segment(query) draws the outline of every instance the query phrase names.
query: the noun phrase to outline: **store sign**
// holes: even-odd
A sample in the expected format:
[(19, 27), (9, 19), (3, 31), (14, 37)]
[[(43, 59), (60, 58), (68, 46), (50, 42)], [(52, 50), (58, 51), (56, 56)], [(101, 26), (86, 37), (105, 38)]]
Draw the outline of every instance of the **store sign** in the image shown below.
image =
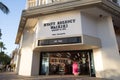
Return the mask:
[(72, 36), (77, 35), (81, 35), (82, 33), (81, 22), (80, 15), (79, 11), (69, 11), (71, 12), (66, 12), (57, 14), (53, 14), (44, 16), (41, 17), (38, 24), (36, 25), (38, 26), (37, 37), (40, 39), (49, 38), (62, 37), (69, 36), (74, 35)]
[(60, 31), (65, 30), (70, 26), (67, 26), (73, 23), (75, 23), (75, 19), (71, 19), (69, 20), (60, 21), (54, 22), (44, 23), (44, 27), (50, 27), (51, 31)]
[[(76, 22), (76, 19), (62, 20), (61, 21), (55, 21), (53, 22), (53, 21), (52, 22), (45, 22), (43, 23), (43, 28), (44, 28), (44, 30), (46, 30), (47, 32), (51, 33), (52, 36), (59, 36), (59, 35), (65, 35), (68, 34), (68, 31), (72, 31), (70, 30), (71, 26), (74, 27), (73, 25), (75, 25)], [(49, 31), (48, 31), (49, 30)]]
[(70, 37), (66, 38), (60, 38), (52, 39), (38, 40), (38, 46), (50, 45), (54, 45), (65, 44), (70, 44), (77, 43), (81, 43), (81, 37)]

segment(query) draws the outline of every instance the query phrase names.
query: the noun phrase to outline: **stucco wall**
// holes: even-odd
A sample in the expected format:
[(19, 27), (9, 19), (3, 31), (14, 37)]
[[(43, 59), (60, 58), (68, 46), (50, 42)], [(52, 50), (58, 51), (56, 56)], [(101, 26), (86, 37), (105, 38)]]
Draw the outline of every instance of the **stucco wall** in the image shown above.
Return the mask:
[(19, 74), (20, 62), (21, 57), (20, 52), (20, 50), (17, 55), (17, 60), (16, 67), (16, 71), (14, 71), (18, 74)]
[[(96, 73), (96, 77), (107, 78), (111, 79), (118, 80), (120, 79), (120, 72), (119, 68), (120, 64), (119, 65), (120, 57), (118, 50), (118, 46), (113, 26), (112, 19), (110, 16), (111, 15), (100, 17), (96, 17), (95, 19), (95, 17), (90, 15), (86, 13), (81, 13), (82, 33), (85, 35), (89, 35), (95, 37), (100, 38), (102, 47), (98, 49), (93, 49), (94, 58), (95, 66)], [(119, 43), (119, 36), (117, 38)]]
[(20, 55), (21, 54), (20, 64), (19, 73), (18, 72), (19, 75), (30, 76), (31, 74), (32, 60), (33, 53), (32, 46), (34, 39), (34, 33), (32, 33), (26, 30), (24, 30), (24, 31), (23, 35), (24, 33), (23, 38), (21, 51)]
[[(109, 78), (110, 79), (119, 80), (120, 78), (120, 71), (119, 66), (120, 66), (119, 62), (120, 60), (120, 56), (118, 51), (118, 47), (117, 44), (114, 30), (113, 26), (112, 19), (109, 15), (108, 17), (103, 17), (99, 19), (98, 20), (98, 27), (97, 25), (98, 30), (97, 28), (99, 38), (100, 38), (102, 43), (102, 47), (101, 48), (96, 50), (97, 49), (93, 50), (98, 52), (94, 52), (95, 61), (96, 75), (99, 77)], [(102, 66), (101, 67), (100, 71), (98, 67), (97, 67), (99, 62), (98, 62), (96, 62), (97, 61), (96, 56), (97, 54), (101, 56), (98, 57), (101, 57), (102, 60), (100, 62), (101, 63), (103, 64), (98, 66)]]
[(98, 38), (97, 33), (97, 19), (94, 17), (86, 13), (81, 12), (83, 13), (81, 13), (81, 17), (82, 29), (82, 34), (91, 36), (96, 37)]
[(32, 69), (31, 74), (32, 76), (37, 75), (39, 75), (40, 65), (40, 52), (38, 51), (37, 53), (36, 50), (33, 54), (32, 59), (33, 57), (32, 62)]

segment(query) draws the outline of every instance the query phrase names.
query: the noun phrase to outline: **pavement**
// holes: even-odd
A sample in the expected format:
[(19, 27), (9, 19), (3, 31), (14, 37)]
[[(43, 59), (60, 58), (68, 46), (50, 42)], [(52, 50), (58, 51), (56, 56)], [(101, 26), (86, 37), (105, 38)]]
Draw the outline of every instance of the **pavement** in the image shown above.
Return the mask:
[(33, 76), (29, 77), (17, 75), (16, 73), (12, 72), (1, 72), (0, 75), (0, 80), (107, 80), (109, 79), (98, 78), (85, 76), (81, 76), (67, 75), (54, 75), (46, 76), (48, 75), (44, 76)]

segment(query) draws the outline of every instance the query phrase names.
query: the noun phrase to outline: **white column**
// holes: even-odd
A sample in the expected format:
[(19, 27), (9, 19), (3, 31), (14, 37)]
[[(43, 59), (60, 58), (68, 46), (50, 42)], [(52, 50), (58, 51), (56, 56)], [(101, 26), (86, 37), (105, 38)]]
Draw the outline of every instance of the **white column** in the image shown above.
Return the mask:
[(21, 57), (20, 62), (19, 75), (30, 76), (31, 76), (31, 72), (32, 60), (32, 50), (29, 48), (23, 48), (21, 51)]
[(103, 75), (102, 77), (101, 73), (103, 70), (103, 66), (102, 53), (100, 50), (101, 49), (93, 49), (94, 61), (95, 69), (96, 73), (95, 71), (96, 77), (101, 77), (102, 79)]
[(32, 46), (34, 42), (33, 43), (35, 34), (30, 32), (25, 29), (23, 33), (23, 39), (22, 44), (23, 42), (21, 49), (21, 55), (20, 64), (19, 71), (19, 75), (30, 76), (31, 76), (32, 65), (33, 51)]
[(19, 71), (20, 63), (21, 55), (19, 51), (17, 54), (16, 67), (16, 71), (15, 71), (18, 75)]
[[(112, 19), (110, 16), (108, 17), (104, 17), (98, 20), (98, 27), (97, 25), (98, 31), (98, 35), (101, 40), (101, 42), (102, 46), (99, 50), (100, 53), (99, 53), (102, 59), (103, 66), (103, 70), (101, 67), (101, 71), (98, 73), (100, 73), (99, 76), (106, 78), (115, 80), (119, 80), (120, 78), (120, 57), (118, 47), (116, 38), (113, 26)], [(96, 65), (94, 66), (96, 66), (100, 65), (98, 64)]]
[(32, 59), (32, 69), (31, 74), (32, 76), (37, 75), (39, 75), (40, 65), (40, 52), (38, 52), (34, 51)]

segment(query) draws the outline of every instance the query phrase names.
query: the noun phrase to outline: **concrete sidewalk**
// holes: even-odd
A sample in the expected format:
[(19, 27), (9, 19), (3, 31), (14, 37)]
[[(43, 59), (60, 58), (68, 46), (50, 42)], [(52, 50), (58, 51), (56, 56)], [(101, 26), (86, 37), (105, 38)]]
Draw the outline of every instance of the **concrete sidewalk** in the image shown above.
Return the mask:
[(104, 79), (92, 77), (79, 76), (67, 75), (60, 75), (56, 76), (58, 75), (54, 76), (56, 75), (52, 76), (36, 76), (28, 77), (16, 75), (14, 72), (3, 72), (1, 73), (0, 74), (0, 80), (106, 80), (108, 79)]

